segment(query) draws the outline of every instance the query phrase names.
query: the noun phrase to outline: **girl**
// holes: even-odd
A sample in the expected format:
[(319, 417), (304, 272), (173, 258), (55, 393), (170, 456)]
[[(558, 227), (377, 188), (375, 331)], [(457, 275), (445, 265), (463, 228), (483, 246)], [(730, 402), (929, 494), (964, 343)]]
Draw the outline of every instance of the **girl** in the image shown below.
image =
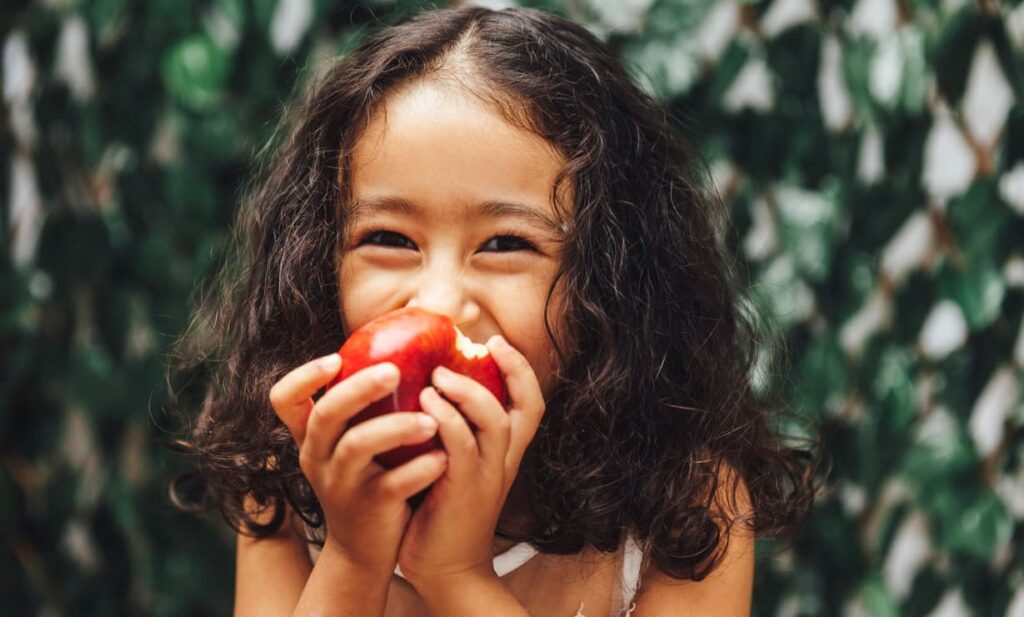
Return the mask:
[[(537, 10), (463, 7), (428, 12), (377, 33), (326, 72), (288, 117), (289, 134), (240, 211), (233, 252), (219, 274), (221, 293), (208, 295), (179, 346), (178, 379), (208, 369), (214, 379), (199, 401), (199, 421), (181, 444), (198, 454), (201, 494), (171, 486), (180, 507), (198, 508), (213, 501), (237, 533), (236, 614), (616, 616), (747, 615), (751, 605), (755, 534), (792, 536), (814, 499), (813, 464), (775, 433), (749, 382), (754, 330), (723, 235), (724, 207), (701, 188), (694, 154), (661, 109), (631, 81), (610, 50), (580, 25)], [(425, 412), (397, 412), (345, 429), (348, 419), (397, 385), (393, 365), (371, 367), (324, 391), (340, 367), (336, 351), (349, 332), (377, 316), (408, 305), (449, 315), (467, 336), (487, 344), (505, 376), (511, 401), (507, 414), (491, 394), (467, 377), (438, 374), (420, 396)], [(371, 462), (375, 454), (430, 438), (436, 431), (446, 447), (388, 471)], [(427, 499), (413, 511), (406, 500), (428, 486)]]

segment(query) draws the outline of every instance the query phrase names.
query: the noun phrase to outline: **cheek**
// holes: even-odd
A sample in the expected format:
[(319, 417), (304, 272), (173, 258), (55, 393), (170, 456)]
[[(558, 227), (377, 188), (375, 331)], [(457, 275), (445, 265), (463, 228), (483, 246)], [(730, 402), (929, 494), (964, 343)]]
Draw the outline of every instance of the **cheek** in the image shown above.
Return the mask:
[(379, 307), (386, 303), (392, 284), (381, 276), (371, 276), (369, 269), (353, 266), (351, 261), (347, 262), (343, 261), (337, 278), (339, 310), (347, 330), (351, 331), (351, 324), (359, 324), (368, 321), (379, 314)]

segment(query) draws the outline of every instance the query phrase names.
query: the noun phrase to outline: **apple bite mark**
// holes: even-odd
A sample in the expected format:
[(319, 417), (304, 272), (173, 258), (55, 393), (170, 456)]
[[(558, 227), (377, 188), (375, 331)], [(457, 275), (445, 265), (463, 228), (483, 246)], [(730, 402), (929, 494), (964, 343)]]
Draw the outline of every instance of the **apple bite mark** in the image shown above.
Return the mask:
[(489, 349), (483, 344), (475, 343), (467, 337), (455, 326), (455, 331), (457, 336), (456, 341), (456, 348), (465, 358), (470, 359), (480, 358), (489, 355)]
[[(368, 322), (351, 333), (339, 351), (343, 361), (341, 370), (329, 387), (363, 369), (379, 363), (392, 362), (400, 371), (400, 383), (391, 393), (361, 410), (349, 423), (349, 427), (382, 414), (400, 411), (417, 411), (425, 413), (419, 399), (421, 391), (432, 384), (432, 373), (439, 365), (481, 383), (505, 407), (507, 392), (502, 373), (486, 345), (475, 343), (458, 329), (449, 317), (415, 307), (408, 307), (390, 312)], [(374, 460), (384, 467), (390, 469), (429, 451), (444, 447), (440, 437), (436, 435), (420, 444), (405, 445), (377, 455)]]

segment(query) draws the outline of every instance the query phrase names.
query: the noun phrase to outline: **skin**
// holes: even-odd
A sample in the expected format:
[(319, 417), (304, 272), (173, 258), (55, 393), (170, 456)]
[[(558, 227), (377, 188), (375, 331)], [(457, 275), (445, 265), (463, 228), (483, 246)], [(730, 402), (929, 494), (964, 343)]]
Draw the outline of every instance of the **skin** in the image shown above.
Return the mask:
[[(515, 223), (473, 217), (464, 223), (457, 217), (463, 208), (484, 199), (516, 200), (554, 215), (548, 196), (561, 161), (540, 139), (509, 126), (466, 93), (434, 85), (419, 85), (394, 95), (387, 103), (387, 124), (378, 114), (354, 151), (355, 163), (350, 191), (354, 199), (390, 194), (415, 202), (426, 213), (421, 218), (383, 213), (353, 224), (338, 262), (341, 314), (349, 331), (391, 310), (414, 304), (452, 317), (466, 335), (480, 343), (499, 333), (524, 356), (537, 379), (532, 388), (547, 397), (553, 385), (554, 358), (543, 322), (544, 299), (560, 263), (558, 240)], [(299, 597), (296, 614), (323, 610), (324, 606), (366, 614), (383, 614), (391, 572), (360, 578), (369, 570), (349, 564), (334, 551), (325, 550), (312, 573), (303, 541), (295, 535), (257, 545), (240, 536), (236, 615), (270, 609), (278, 601), (287, 613)], [(754, 566), (754, 537), (733, 529), (723, 566), (702, 582), (677, 581), (652, 567), (643, 583), (632, 617), (649, 617), (685, 614), (749, 616)], [(417, 585), (429, 613), (448, 615), (527, 615), (524, 606), (497, 577), (472, 573), (455, 584)], [(310, 396), (330, 375), (321, 372), (319, 378), (286, 378), (288, 385), (271, 398), (290, 431), (302, 441), (305, 417), (313, 406)], [(495, 235), (512, 232), (537, 244), (540, 253), (508, 250), (519, 245), (491, 241)], [(517, 520), (523, 498), (513, 485), (501, 513), (501, 523)], [(373, 237), (384, 245), (354, 245), (368, 228), (380, 225), (405, 237)], [(459, 412), (453, 408), (442, 414), (439, 402), (431, 414), (451, 430)], [(556, 288), (549, 320), (559, 337), (561, 292)], [(430, 539), (435, 527), (420, 529), (417, 540)], [(493, 553), (506, 549), (509, 543), (493, 542)], [(750, 508), (745, 488), (741, 495), (741, 507)], [(467, 509), (449, 494), (445, 503)], [(484, 414), (484, 404), (463, 406)], [(277, 573), (292, 570), (299, 574), (285, 578)], [(311, 363), (293, 372), (315, 371)], [(358, 407), (336, 403), (322, 408)], [(443, 527), (445, 515), (432, 523)], [(436, 545), (423, 553), (438, 553)]]
[[(527, 358), (546, 397), (555, 383), (556, 357), (544, 325), (544, 302), (561, 262), (561, 239), (559, 233), (536, 228), (514, 217), (489, 217), (476, 213), (472, 206), (487, 199), (517, 202), (557, 220), (550, 192), (564, 159), (540, 137), (510, 125), (473, 96), (453, 86), (436, 83), (419, 83), (392, 94), (371, 120), (352, 153), (351, 196), (353, 203), (369, 197), (392, 196), (404, 198), (422, 209), (422, 215), (375, 211), (350, 221), (338, 263), (341, 315), (349, 332), (382, 314), (407, 306), (418, 306), (450, 317), (464, 334), (479, 344), (498, 333)], [(514, 484), (499, 520), (512, 521), (522, 509), (522, 492)], [(561, 294), (556, 288), (548, 319), (558, 338)], [(532, 250), (518, 240), (501, 240), (494, 236), (516, 234), (536, 247)], [(512, 543), (496, 540), (492, 548), (496, 554)], [(364, 236), (377, 227), (393, 233)]]

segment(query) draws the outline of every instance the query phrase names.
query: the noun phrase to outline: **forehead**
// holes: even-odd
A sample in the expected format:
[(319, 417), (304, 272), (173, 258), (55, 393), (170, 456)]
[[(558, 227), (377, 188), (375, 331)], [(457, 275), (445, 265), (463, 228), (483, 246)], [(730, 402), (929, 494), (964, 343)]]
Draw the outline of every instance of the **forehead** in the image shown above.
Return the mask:
[(355, 146), (352, 157), (351, 195), (354, 200), (384, 196), (393, 196), (443, 210), (457, 204), (476, 204), (489, 201), (503, 201), (525, 204), (551, 212), (550, 194), (557, 174), (564, 160), (551, 145), (537, 135), (511, 125), (480, 101), (456, 87), (433, 84), (417, 84), (389, 96), (372, 118)]

